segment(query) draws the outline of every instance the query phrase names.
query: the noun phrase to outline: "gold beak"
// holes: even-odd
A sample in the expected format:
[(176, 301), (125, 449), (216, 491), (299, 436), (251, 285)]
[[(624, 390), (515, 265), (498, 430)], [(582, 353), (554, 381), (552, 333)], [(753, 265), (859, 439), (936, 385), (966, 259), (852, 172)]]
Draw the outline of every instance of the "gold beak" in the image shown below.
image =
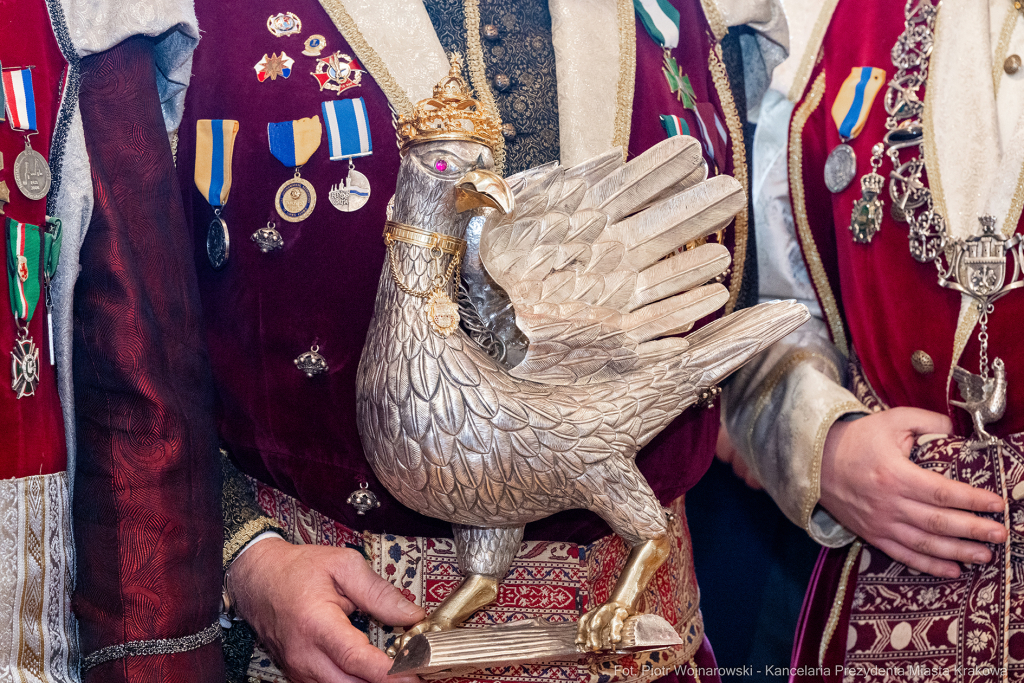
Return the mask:
[(515, 201), (511, 189), (504, 179), (492, 172), (478, 169), (470, 172), (463, 176), (456, 184), (456, 209), (459, 213), (472, 209), (482, 207), (488, 207), (496, 209), (503, 214), (511, 213), (515, 207)]

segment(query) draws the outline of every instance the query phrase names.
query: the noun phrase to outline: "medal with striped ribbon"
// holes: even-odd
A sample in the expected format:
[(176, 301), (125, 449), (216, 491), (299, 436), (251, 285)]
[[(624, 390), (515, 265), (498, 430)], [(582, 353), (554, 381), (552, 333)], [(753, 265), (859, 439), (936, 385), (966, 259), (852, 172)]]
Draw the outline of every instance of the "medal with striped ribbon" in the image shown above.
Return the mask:
[(227, 224), (220, 215), (228, 199), (232, 181), (233, 144), (239, 128), (238, 120), (201, 119), (197, 121), (195, 168), (194, 175), (196, 186), (214, 209), (215, 216), (208, 227), (207, 238), (207, 256), (214, 270), (221, 270), (227, 263), (230, 253), (230, 240)]
[(43, 199), (48, 193), (51, 183), (51, 174), (46, 159), (31, 147), (30, 137), (37, 133), (36, 112), (31, 68), (2, 71), (2, 85), (4, 93), (4, 105), (8, 121), (14, 131), (25, 133), (25, 150), (21, 152), (15, 160), (14, 169), (15, 184), (25, 197), (33, 201)]
[[(28, 329), (44, 286), (48, 292), (50, 278), (55, 274), (60, 251), (60, 222), (54, 219), (48, 219), (48, 230), (8, 218), (5, 220), (8, 282), (11, 308), (18, 331), (14, 348), (11, 353), (11, 386), (18, 399), (34, 395), (40, 376), (39, 351), (29, 333)], [(50, 343), (52, 349), (52, 326)]]
[(279, 215), (288, 222), (301, 222), (310, 216), (316, 205), (316, 194), (312, 184), (300, 177), (300, 169), (320, 146), (322, 135), (322, 126), (318, 115), (302, 119), (277, 123), (268, 123), (268, 137), (271, 154), (286, 166), (295, 168), (294, 177), (281, 185), (275, 197), (275, 207)]
[(839, 133), (841, 142), (828, 155), (824, 169), (825, 184), (831, 193), (839, 193), (846, 189), (856, 175), (856, 156), (853, 149), (848, 143), (860, 134), (866, 122), (873, 101), (885, 81), (885, 71), (879, 68), (867, 67), (853, 67), (850, 74), (842, 85), (831, 109), (831, 115)]
[(349, 172), (343, 183), (334, 184), (328, 196), (332, 205), (339, 210), (345, 212), (356, 211), (365, 205), (370, 195), (370, 184), (365, 175), (355, 170), (354, 158), (372, 155), (372, 143), (364, 99), (360, 98), (328, 101), (321, 103), (328, 134), (328, 144), (331, 160), (349, 160)]

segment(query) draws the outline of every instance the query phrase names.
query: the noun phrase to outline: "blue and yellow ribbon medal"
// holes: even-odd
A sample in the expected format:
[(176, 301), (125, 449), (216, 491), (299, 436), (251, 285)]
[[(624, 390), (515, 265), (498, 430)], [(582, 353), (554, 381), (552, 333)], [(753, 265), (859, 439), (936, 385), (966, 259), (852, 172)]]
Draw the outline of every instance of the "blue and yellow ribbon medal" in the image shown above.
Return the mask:
[(275, 207), (280, 217), (289, 222), (299, 222), (306, 219), (314, 210), (316, 202), (316, 194), (312, 184), (301, 178), (300, 169), (320, 146), (322, 135), (322, 126), (318, 115), (308, 118), (278, 123), (268, 123), (268, 136), (271, 153), (286, 166), (295, 168), (294, 177), (281, 185), (275, 197)]
[(846, 143), (855, 138), (861, 133), (868, 117), (874, 99), (884, 84), (886, 75), (883, 69), (871, 67), (854, 67), (842, 85), (831, 109), (831, 115), (837, 127), (841, 141), (829, 154), (824, 167), (825, 184), (831, 193), (839, 193), (847, 188), (856, 175), (856, 156), (852, 147)]
[(215, 217), (208, 227), (207, 238), (207, 255), (212, 267), (216, 270), (222, 269), (228, 261), (230, 245), (228, 227), (220, 215), (231, 190), (233, 145), (239, 126), (238, 121), (201, 119), (197, 121), (195, 173), (194, 177), (196, 186), (214, 209)]
[(363, 98), (327, 101), (321, 104), (328, 135), (328, 146), (331, 160), (349, 160), (349, 172), (343, 183), (333, 185), (328, 196), (332, 205), (340, 211), (351, 212), (362, 208), (370, 197), (370, 185), (366, 176), (355, 170), (354, 158), (372, 155), (372, 143), (365, 105)]

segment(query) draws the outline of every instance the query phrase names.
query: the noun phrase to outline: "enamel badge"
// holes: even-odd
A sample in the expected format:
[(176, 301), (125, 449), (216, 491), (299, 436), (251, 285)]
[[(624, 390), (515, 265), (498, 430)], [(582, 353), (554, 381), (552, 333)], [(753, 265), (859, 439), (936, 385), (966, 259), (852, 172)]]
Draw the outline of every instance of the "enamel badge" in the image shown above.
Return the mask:
[(315, 34), (308, 37), (304, 44), (303, 55), (314, 57), (319, 57), (322, 51), (326, 46), (326, 41), (325, 37), (319, 34)]
[(283, 50), (280, 54), (274, 53), (269, 57), (265, 54), (261, 60), (254, 67), (258, 79), (262, 84), (266, 79), (275, 80), (279, 76), (285, 78), (289, 78), (294, 62), (293, 58), (288, 57)]
[(267, 19), (267, 29), (276, 37), (283, 37), (300, 33), (301, 31), (301, 20), (293, 12), (275, 14)]
[(332, 90), (340, 94), (346, 90), (360, 85), (363, 69), (351, 56), (336, 51), (327, 57), (318, 59), (315, 71), (310, 73), (319, 83), (321, 92), (325, 89)]

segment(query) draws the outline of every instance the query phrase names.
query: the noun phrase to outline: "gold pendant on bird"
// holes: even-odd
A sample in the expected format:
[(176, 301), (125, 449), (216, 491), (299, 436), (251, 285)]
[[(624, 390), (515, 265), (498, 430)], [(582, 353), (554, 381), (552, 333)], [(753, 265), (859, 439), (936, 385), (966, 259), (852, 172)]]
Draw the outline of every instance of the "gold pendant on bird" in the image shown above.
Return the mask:
[(427, 303), (427, 318), (434, 332), (445, 338), (451, 335), (458, 327), (460, 320), (458, 307), (442, 289), (438, 288), (432, 291)]

